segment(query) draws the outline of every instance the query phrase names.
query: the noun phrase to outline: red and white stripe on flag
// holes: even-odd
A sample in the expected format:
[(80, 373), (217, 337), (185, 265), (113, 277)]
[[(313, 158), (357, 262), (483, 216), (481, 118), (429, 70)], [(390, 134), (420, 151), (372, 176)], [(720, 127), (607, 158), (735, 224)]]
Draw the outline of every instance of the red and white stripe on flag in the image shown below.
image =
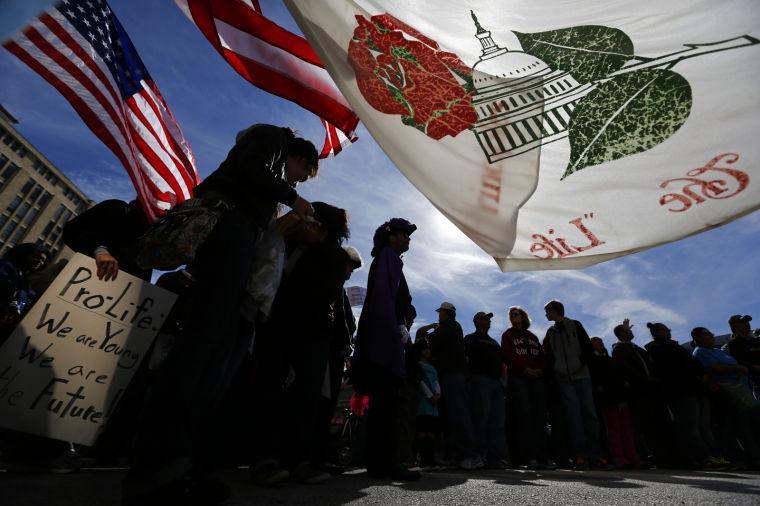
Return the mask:
[(4, 43), (4, 47), (56, 88), (72, 106), (85, 123), (124, 165), (136, 189), (138, 198), (151, 221), (174, 205), (191, 197), (194, 186), (199, 182), (193, 154), (170, 110), (141, 61), (125, 32), (105, 0), (64, 0), (57, 3)]
[(359, 120), (329, 75), (308, 41), (274, 23), (263, 15), (257, 0), (175, 0), (180, 9), (196, 24), (207, 39), (238, 73), (257, 87), (298, 104), (322, 118), (343, 133), (346, 138), (355, 138), (354, 132)]
[(347, 136), (333, 125), (329, 123), (323, 118), (321, 118), (322, 123), (326, 131), (325, 143), (319, 156), (320, 160), (331, 156), (335, 156), (342, 151), (344, 147), (358, 140), (358, 137), (352, 131), (349, 136)]

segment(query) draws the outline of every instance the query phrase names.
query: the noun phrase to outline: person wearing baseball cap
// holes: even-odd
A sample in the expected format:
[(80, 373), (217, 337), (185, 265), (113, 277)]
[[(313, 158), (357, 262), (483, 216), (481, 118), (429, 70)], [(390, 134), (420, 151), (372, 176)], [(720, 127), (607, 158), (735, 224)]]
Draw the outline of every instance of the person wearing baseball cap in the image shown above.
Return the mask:
[(729, 341), (727, 346), (729, 354), (735, 358), (739, 364), (743, 365), (748, 368), (753, 385), (756, 394), (760, 394), (760, 337), (752, 336), (750, 323), (753, 318), (749, 315), (737, 315), (730, 316), (728, 321), (732, 334), (731, 340)]
[(464, 338), (466, 354), (470, 376), (470, 402), (476, 447), (480, 458), (487, 468), (502, 469), (510, 466), (507, 451), (505, 432), (505, 417), (504, 388), (501, 381), (504, 371), (504, 358), (499, 344), (489, 334), (493, 313), (481, 311), (474, 315), (473, 320), (475, 331)]
[(438, 372), (442, 393), (441, 401), (445, 418), (445, 425), (448, 430), (446, 436), (446, 446), (450, 459), (458, 463), (461, 468), (469, 470), (483, 467), (484, 464), (475, 447), (474, 435), (467, 388), (467, 360), (465, 354), (463, 331), (456, 319), (456, 308), (451, 302), (442, 302), (435, 311), (438, 312), (438, 322), (421, 327), (416, 334), (416, 339), (426, 338), (430, 344), (432, 362)]
[(410, 481), (421, 478), (420, 472), (410, 470), (402, 460), (403, 451), (399, 451), (402, 428), (399, 422), (400, 413), (408, 411), (404, 403), (409, 401), (399, 393), (405, 384), (406, 370), (405, 344), (410, 338), (408, 331), (413, 313), (412, 298), (404, 276), (402, 255), (409, 250), (410, 236), (418, 228), (404, 218), (392, 218), (378, 227), (373, 237), (372, 262), (368, 273), (367, 292), (359, 321), (352, 369), (354, 386), (372, 399), (368, 412), (367, 429), (366, 465), (368, 475), (375, 478)]

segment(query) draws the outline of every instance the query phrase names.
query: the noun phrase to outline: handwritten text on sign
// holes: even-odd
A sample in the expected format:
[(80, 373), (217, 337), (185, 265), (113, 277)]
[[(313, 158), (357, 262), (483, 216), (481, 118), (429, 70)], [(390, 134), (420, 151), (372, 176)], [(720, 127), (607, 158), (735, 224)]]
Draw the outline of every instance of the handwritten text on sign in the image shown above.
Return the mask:
[(25, 317), (0, 350), (0, 426), (67, 441), (91, 445), (107, 421), (154, 339), (175, 299), (175, 295), (124, 272), (119, 272), (116, 280), (104, 282), (97, 279), (94, 259), (77, 253)]

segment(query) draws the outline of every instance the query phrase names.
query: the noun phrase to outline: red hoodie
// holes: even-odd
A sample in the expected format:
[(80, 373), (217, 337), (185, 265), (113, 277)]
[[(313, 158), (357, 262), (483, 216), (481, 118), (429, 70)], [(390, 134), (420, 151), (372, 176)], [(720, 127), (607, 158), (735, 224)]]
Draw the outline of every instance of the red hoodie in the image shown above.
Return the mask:
[(508, 329), (503, 333), (501, 345), (509, 376), (525, 376), (524, 371), (527, 368), (544, 370), (545, 366), (545, 356), (544, 351), (538, 339), (534, 334), (527, 330), (520, 330), (513, 327)]

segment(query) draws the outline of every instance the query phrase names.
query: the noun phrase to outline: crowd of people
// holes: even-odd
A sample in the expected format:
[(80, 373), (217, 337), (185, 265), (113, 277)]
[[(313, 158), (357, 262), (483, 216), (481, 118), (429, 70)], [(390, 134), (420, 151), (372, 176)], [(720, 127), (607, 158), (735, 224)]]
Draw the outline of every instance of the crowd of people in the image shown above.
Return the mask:
[[(307, 202), (295, 188), (318, 174), (318, 150), (286, 128), (258, 124), (241, 132), (223, 164), (195, 189), (195, 196), (217, 219), (207, 234), (180, 234), (181, 240), (198, 241), (195, 257), (180, 270), (163, 274), (156, 283), (179, 296), (160, 334), (161, 348), (142, 364), (92, 452), (103, 463), (128, 455), (130, 469), (123, 483), (123, 504), (215, 504), (229, 497), (229, 487), (213, 477), (216, 469), (247, 464), (254, 483), (268, 487), (289, 479), (306, 484), (322, 483), (343, 470), (330, 449), (331, 426), (341, 394), (353, 392), (351, 405), (364, 428), (351, 441), (356, 459), (374, 479), (419, 480), (424, 470), (455, 466), (463, 469), (525, 467), (532, 469), (646, 468), (677, 466), (706, 470), (760, 468), (760, 338), (751, 334), (749, 316), (730, 317), (732, 336), (725, 350), (715, 348), (713, 333), (701, 326), (692, 331), (692, 350), (678, 344), (664, 323), (647, 324), (653, 340), (643, 348), (633, 343), (633, 327), (627, 319), (613, 329), (618, 341), (610, 354), (601, 338), (589, 336), (581, 323), (566, 316), (562, 302), (550, 301), (544, 308), (551, 325), (541, 341), (531, 330), (531, 317), (519, 305), (508, 308), (510, 325), (498, 341), (490, 335), (493, 312), (478, 312), (473, 318), (475, 332), (464, 337), (454, 303), (444, 302), (437, 308), (438, 322), (421, 326), (410, 336), (417, 312), (402, 268), (416, 226), (403, 218), (391, 218), (375, 230), (365, 300), (357, 323), (343, 285), (364, 262), (357, 250), (344, 244), (350, 235), (347, 211), (323, 202)], [(151, 227), (136, 202), (105, 201), (68, 223), (63, 238), (72, 249), (94, 257), (99, 278), (108, 281), (124, 271), (150, 281), (150, 267), (137, 261)], [(0, 289), (4, 298), (1, 340), (7, 337), (52, 276), (34, 276), (45, 271), (47, 252), (31, 244), (14, 247), (0, 262)], [(41, 456), (54, 456), (61, 446), (6, 431), (2, 435), (4, 460), (23, 457), (33, 445)]]

